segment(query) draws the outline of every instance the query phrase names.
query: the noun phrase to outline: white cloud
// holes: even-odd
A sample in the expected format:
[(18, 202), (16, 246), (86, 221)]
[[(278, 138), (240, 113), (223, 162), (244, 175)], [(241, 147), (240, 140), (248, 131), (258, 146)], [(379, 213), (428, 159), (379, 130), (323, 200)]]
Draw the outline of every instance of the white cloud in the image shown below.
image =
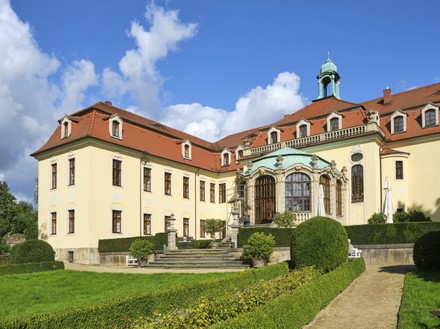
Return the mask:
[(279, 74), (272, 83), (264, 88), (260, 86), (253, 89), (239, 99), (236, 103), (235, 110), (231, 112), (220, 109), (205, 107), (199, 104), (175, 105), (168, 108), (167, 116), (163, 122), (169, 125), (206, 139), (211, 141), (215, 141), (227, 135), (268, 124), (281, 118), (286, 114), (292, 113), (305, 105), (305, 98), (299, 93), (300, 79), (295, 73), (287, 72)]

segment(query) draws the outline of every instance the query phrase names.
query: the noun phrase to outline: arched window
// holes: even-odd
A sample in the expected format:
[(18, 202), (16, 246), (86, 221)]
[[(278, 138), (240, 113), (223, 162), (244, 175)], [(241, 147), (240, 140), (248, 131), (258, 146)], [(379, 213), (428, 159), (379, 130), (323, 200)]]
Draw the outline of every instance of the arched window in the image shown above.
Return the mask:
[(337, 180), (336, 183), (336, 215), (338, 216), (342, 216), (342, 182), (339, 180)]
[(364, 193), (363, 172), (363, 166), (361, 165), (354, 165), (352, 168), (351, 172), (352, 196), (352, 202), (363, 202), (364, 200)]
[(323, 187), (324, 197), (324, 204), (325, 212), (328, 214), (330, 214), (330, 178), (326, 175), (322, 175), (320, 178), (320, 183)]
[(393, 120), (394, 133), (403, 132), (404, 130), (404, 120), (403, 116), (396, 116)]
[(274, 144), (278, 143), (278, 132), (276, 131), (272, 131), (270, 134), (270, 144)]
[(335, 118), (330, 119), (330, 131), (334, 131), (339, 130), (339, 118), (337, 117), (333, 117)]
[(118, 121), (114, 120), (112, 122), (112, 136), (115, 137), (120, 137), (120, 123)]
[(425, 127), (432, 126), (436, 125), (436, 114), (434, 109), (430, 109), (424, 112), (425, 120)]
[(64, 132), (64, 138), (70, 137), (69, 136), (69, 124), (66, 120), (63, 124)]
[(255, 223), (260, 224), (264, 222), (264, 220), (272, 219), (274, 215), (275, 211), (275, 180), (272, 176), (265, 175), (257, 178), (255, 185)]
[(285, 198), (286, 204), (286, 210), (295, 211), (310, 211), (310, 178), (307, 174), (301, 173), (293, 173), (286, 177), (286, 184), (285, 182), (286, 192)]
[(305, 125), (301, 125), (299, 128), (299, 138), (307, 137), (307, 126)]

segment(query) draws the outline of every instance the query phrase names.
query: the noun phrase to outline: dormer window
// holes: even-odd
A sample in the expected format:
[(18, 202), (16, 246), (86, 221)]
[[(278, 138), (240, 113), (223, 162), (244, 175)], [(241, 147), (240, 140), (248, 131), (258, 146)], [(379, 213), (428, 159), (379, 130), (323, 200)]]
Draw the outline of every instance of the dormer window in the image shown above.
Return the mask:
[(423, 128), (428, 127), (436, 126), (439, 124), (438, 113), (438, 107), (437, 107), (432, 104), (428, 104), (423, 110), (422, 108), (422, 124)]
[(184, 141), (186, 142), (182, 143), (182, 156), (186, 159), (191, 159), (192, 154), (191, 149), (192, 149), (191, 144), (189, 141)]
[(109, 121), (109, 131), (111, 136), (115, 138), (122, 139), (122, 120), (116, 115), (115, 115), (111, 117)]
[(68, 138), (71, 134), (72, 121), (67, 117), (69, 116), (65, 116), (61, 122), (61, 139)]
[(399, 110), (398, 110), (392, 114), (390, 118), (391, 130), (391, 134), (400, 133), (406, 131), (406, 113), (403, 112)]
[(231, 163), (230, 159), (231, 157), (231, 152), (225, 149), (221, 154), (221, 165), (224, 166), (229, 166)]
[(310, 122), (306, 120), (303, 119), (299, 121), (296, 126), (297, 130), (296, 135), (297, 138), (301, 138), (305, 137), (310, 136)]
[(236, 149), (235, 154), (236, 162), (237, 164), (242, 157), (243, 159), (243, 148), (244, 147), (240, 146)]
[(280, 142), (280, 130), (274, 127), (272, 127), (268, 132), (268, 144), (275, 144)]
[(332, 112), (327, 118), (327, 130), (328, 132), (332, 131), (336, 131), (342, 129), (342, 115), (336, 112)]

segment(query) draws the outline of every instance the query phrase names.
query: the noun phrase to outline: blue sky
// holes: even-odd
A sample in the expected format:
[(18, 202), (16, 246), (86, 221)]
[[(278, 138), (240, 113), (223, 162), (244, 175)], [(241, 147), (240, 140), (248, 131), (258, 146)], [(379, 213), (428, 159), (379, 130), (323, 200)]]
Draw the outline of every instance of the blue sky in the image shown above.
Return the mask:
[(405, 1), (316, 1), (210, 0), (167, 1), (115, 0), (98, 1), (82, 0), (71, 1), (63, 0), (0, 0), (0, 110), (4, 118), (0, 128), (0, 179), (5, 179), (18, 198), (31, 199), (37, 173), (36, 161), (28, 155), (43, 144), (54, 129), (60, 117), (101, 100), (111, 100), (114, 104), (210, 140), (215, 140), (233, 132), (269, 123), (315, 99), (317, 95), (316, 77), (329, 52), (341, 76), (341, 98), (355, 103), (381, 96), (383, 88), (390, 87), (394, 93), (440, 81), (438, 16), (440, 2), (433, 0)]

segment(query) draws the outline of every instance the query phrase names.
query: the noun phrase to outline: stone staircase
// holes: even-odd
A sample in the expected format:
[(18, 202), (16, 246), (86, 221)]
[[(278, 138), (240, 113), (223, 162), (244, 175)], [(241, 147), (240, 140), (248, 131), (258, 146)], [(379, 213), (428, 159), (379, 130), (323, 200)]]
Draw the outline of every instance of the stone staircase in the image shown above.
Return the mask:
[(242, 264), (241, 260), (237, 260), (229, 254), (229, 247), (221, 247), (214, 249), (185, 249), (170, 251), (166, 251), (162, 254), (157, 254), (155, 260), (149, 264), (142, 267), (155, 268), (214, 268), (241, 269), (249, 268), (250, 265)]

